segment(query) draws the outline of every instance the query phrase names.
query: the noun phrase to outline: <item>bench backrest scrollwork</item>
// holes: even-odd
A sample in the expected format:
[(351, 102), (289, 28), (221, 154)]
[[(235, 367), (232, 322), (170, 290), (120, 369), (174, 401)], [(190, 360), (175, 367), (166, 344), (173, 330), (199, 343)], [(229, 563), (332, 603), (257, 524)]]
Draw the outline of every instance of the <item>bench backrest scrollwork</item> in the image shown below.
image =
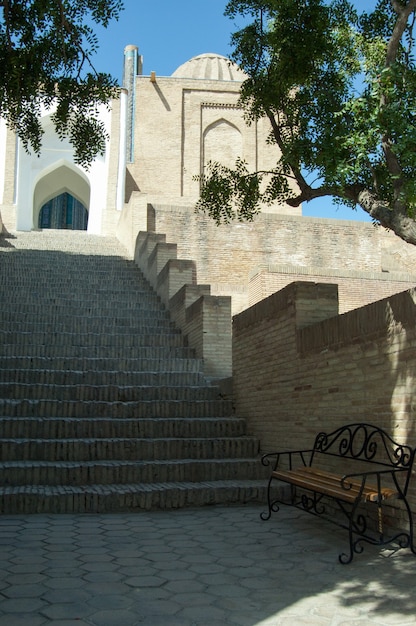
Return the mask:
[(397, 443), (383, 430), (373, 425), (362, 423), (354, 423), (342, 427), (330, 433), (320, 432), (316, 437), (310, 462), (311, 466), (316, 453), (328, 455), (385, 466), (391, 468), (399, 469), (408, 473), (405, 490), (407, 490), (416, 450), (407, 445)]

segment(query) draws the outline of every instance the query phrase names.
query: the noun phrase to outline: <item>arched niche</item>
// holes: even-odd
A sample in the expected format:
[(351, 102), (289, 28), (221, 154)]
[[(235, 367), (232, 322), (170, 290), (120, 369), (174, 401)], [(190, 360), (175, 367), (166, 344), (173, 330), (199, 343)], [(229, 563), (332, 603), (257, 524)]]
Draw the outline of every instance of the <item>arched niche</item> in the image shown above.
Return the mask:
[(47, 168), (40, 174), (34, 187), (33, 202), (33, 220), (34, 224), (38, 225), (40, 211), (44, 205), (53, 199), (64, 194), (68, 194), (73, 197), (79, 202), (89, 211), (90, 201), (90, 185), (88, 179), (83, 172), (74, 165), (66, 161), (62, 160)]
[(203, 166), (204, 170), (209, 161), (216, 161), (227, 167), (234, 167), (238, 157), (242, 158), (243, 150), (243, 139), (240, 131), (234, 124), (222, 118), (208, 125), (203, 134)]

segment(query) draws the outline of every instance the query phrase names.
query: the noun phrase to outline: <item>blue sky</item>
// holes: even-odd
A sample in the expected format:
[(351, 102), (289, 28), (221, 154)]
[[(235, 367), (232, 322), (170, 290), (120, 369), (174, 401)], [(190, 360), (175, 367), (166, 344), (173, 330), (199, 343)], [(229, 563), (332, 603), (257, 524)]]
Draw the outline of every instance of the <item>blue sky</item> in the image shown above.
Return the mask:
[[(231, 50), (229, 43), (231, 35), (237, 28), (237, 24), (223, 15), (228, 0), (124, 0), (124, 8), (119, 21), (111, 23), (108, 29), (98, 31), (99, 49), (94, 59), (97, 70), (109, 72), (121, 82), (123, 62), (123, 53), (125, 46), (130, 44), (137, 45), (144, 62), (143, 70), (145, 75), (154, 70), (158, 76), (170, 76), (178, 66), (200, 53), (213, 52), (229, 57)], [(355, 210), (345, 207), (334, 206), (330, 198), (323, 198), (303, 205), (303, 214), (309, 216), (368, 221), (367, 215), (360, 209)], [(356, 4), (361, 10), (374, 8), (375, 0), (357, 0)]]

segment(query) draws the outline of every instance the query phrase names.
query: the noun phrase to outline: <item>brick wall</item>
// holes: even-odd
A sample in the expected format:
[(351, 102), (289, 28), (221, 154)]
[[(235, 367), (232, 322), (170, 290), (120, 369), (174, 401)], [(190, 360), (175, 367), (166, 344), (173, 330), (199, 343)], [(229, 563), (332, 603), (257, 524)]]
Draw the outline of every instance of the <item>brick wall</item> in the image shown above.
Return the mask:
[(276, 267), (270, 266), (266, 268), (261, 268), (254, 272), (249, 281), (249, 302), (250, 306), (287, 286), (293, 282), (305, 280), (313, 282), (328, 283), (337, 283), (339, 298), (339, 312), (342, 313), (365, 305), (391, 295), (414, 287), (416, 283), (416, 276), (408, 273), (391, 272), (365, 272), (333, 270), (328, 269), (281, 266)]
[(182, 330), (189, 344), (195, 350), (196, 356), (204, 360), (204, 373), (208, 378), (219, 379), (229, 377), (231, 370), (231, 303), (229, 297), (206, 296), (198, 299), (185, 310), (185, 324)]
[[(233, 80), (212, 80), (208, 78), (184, 78), (177, 75), (169, 77), (156, 76), (154, 82), (146, 75), (136, 76), (135, 89), (134, 158), (128, 169), (130, 178), (127, 192), (134, 180), (137, 189), (152, 196), (164, 197), (167, 202), (173, 198), (192, 199), (196, 201), (199, 195), (199, 183), (193, 178), (202, 172), (208, 161), (213, 159), (227, 165), (234, 165), (236, 157), (242, 157), (251, 171), (272, 169), (275, 163), (277, 146), (266, 142), (270, 131), (270, 122), (265, 118), (248, 125), (244, 118), (244, 110), (238, 103), (241, 83)], [(284, 212), (299, 215), (300, 209), (285, 205)]]
[[(233, 373), (234, 397), (237, 416), (246, 418), (250, 432), (260, 438), (262, 451), (309, 448), (319, 430), (332, 430), (344, 424), (363, 421), (379, 425), (400, 442), (416, 445), (416, 403), (414, 396), (416, 373), (416, 290), (412, 289), (339, 316), (333, 316), (338, 286), (298, 282), (288, 286), (233, 318)], [(413, 488), (410, 505), (416, 512), (416, 492)], [(393, 508), (392, 515), (401, 515)]]
[(238, 313), (293, 281), (299, 280), (338, 283), (340, 287), (340, 306), (342, 312), (406, 289), (416, 284), (416, 249), (382, 229), (366, 223), (261, 213), (255, 219), (253, 223), (234, 223), (218, 226), (208, 217), (195, 213), (192, 207), (159, 204), (153, 203), (148, 207), (148, 230), (166, 233), (166, 240), (177, 243), (178, 258), (193, 259), (197, 266), (199, 282), (210, 284), (212, 295), (231, 295), (233, 315)]
[(15, 186), (15, 172), (16, 150), (16, 137), (13, 131), (9, 129), (7, 130), (6, 145), (6, 157), (4, 176), (4, 190), (1, 211), (1, 220), (5, 231), (16, 229), (16, 208), (14, 204)]
[(101, 230), (102, 234), (111, 235), (113, 234), (120, 216), (120, 212), (115, 210), (116, 204), (118, 177), (119, 148), (120, 134), (120, 113), (121, 99), (113, 99), (111, 103), (111, 126), (110, 143), (108, 149), (109, 158), (108, 161), (108, 176), (107, 181), (106, 206), (103, 208)]

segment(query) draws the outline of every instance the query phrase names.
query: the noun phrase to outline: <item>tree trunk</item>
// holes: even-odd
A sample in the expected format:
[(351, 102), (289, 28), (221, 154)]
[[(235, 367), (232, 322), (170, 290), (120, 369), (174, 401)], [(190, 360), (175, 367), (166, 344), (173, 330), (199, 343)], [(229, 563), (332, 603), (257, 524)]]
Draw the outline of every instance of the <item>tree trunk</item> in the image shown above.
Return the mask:
[(363, 190), (358, 193), (357, 201), (361, 208), (370, 215), (373, 219), (381, 224), (385, 228), (394, 232), (399, 237), (409, 244), (416, 245), (416, 220), (408, 216), (404, 211), (394, 210), (390, 208), (387, 204), (374, 197), (368, 190)]

